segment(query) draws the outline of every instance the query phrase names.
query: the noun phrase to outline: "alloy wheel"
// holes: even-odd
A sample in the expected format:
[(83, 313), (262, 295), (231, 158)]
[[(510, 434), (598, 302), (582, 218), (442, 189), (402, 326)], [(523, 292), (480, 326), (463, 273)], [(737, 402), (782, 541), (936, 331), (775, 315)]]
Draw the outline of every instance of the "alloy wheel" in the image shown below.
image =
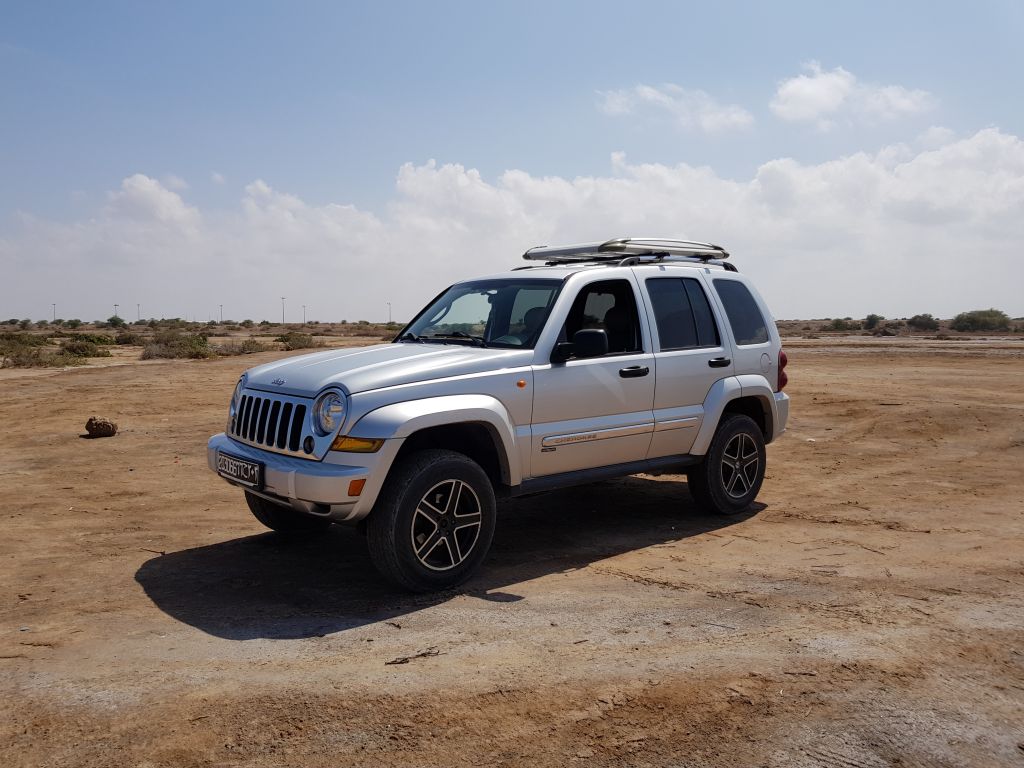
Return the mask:
[(750, 435), (743, 433), (736, 435), (729, 441), (724, 450), (721, 465), (721, 472), (723, 488), (730, 497), (739, 499), (748, 494), (756, 481), (759, 467), (759, 453), (757, 445)]
[(418, 503), (412, 519), (411, 532), (413, 550), (416, 557), (423, 566), (434, 571), (447, 571), (459, 565), (469, 557), (478, 539), (482, 523), (481, 505), (476, 493), (468, 483), (455, 479), (440, 482), (427, 491)]

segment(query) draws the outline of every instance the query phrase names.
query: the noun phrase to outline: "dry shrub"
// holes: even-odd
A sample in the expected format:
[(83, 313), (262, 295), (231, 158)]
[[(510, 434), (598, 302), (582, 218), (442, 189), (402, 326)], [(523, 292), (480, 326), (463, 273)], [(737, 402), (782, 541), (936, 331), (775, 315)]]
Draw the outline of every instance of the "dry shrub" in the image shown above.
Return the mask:
[(116, 345), (133, 345), (137, 346), (143, 344), (144, 338), (139, 334), (128, 331), (120, 331), (115, 339)]
[(62, 341), (60, 351), (61, 354), (80, 358), (97, 357), (108, 357), (112, 355), (109, 350), (83, 338), (67, 338)]
[(223, 356), (233, 356), (263, 352), (271, 350), (270, 346), (256, 339), (249, 338), (239, 342), (230, 342), (226, 344), (215, 347), (216, 353)]
[(85, 359), (62, 352), (53, 353), (45, 348), (50, 344), (45, 336), (35, 336), (27, 334), (3, 333), (0, 336), (0, 367), (7, 368), (50, 367), (61, 367), (85, 364)]
[(199, 359), (215, 357), (218, 353), (210, 347), (206, 336), (202, 334), (191, 334), (183, 333), (176, 329), (161, 330), (155, 335), (152, 341), (147, 341), (144, 346), (141, 359)]
[(295, 332), (289, 332), (283, 335), (279, 336), (274, 340), (283, 343), (284, 349), (289, 351), (309, 348), (324, 347), (325, 343), (311, 335)]

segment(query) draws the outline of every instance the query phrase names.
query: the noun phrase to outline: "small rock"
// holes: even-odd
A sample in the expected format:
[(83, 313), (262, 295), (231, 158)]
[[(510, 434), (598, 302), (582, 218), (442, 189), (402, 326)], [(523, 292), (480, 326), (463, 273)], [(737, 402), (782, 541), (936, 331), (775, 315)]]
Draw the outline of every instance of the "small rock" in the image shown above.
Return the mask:
[(117, 424), (110, 420), (92, 415), (86, 423), (86, 430), (90, 438), (110, 437), (115, 435), (118, 429)]

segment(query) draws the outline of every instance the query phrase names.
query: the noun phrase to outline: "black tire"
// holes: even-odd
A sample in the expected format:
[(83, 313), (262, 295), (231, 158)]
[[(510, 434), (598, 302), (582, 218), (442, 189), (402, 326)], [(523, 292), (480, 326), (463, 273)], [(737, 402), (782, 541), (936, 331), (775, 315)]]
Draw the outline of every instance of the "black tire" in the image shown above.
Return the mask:
[(703, 461), (688, 472), (688, 486), (693, 497), (702, 508), (723, 515), (734, 515), (748, 510), (758, 494), (764, 479), (766, 460), (766, 455), (763, 432), (750, 417), (739, 414), (731, 414), (724, 417), (718, 427)]
[(317, 518), (276, 504), (249, 492), (245, 492), (245, 498), (251, 512), (261, 523), (272, 530), (284, 533), (305, 532), (324, 530), (332, 524), (329, 520)]
[(468, 579), (484, 559), (491, 545), (496, 521), (496, 504), (492, 483), (479, 465), (464, 455), (450, 450), (430, 449), (412, 453), (393, 468), (367, 522), (367, 540), (371, 560), (380, 573), (395, 584), (415, 592), (438, 591), (454, 587)]

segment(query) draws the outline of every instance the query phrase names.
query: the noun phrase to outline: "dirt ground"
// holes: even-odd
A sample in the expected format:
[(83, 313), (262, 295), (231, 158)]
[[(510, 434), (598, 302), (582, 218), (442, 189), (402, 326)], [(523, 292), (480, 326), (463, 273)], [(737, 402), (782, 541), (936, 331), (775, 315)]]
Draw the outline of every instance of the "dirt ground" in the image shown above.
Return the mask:
[[(825, 340), (788, 340), (793, 411), (788, 434), (769, 448), (769, 470), (757, 511), (727, 520), (696, 512), (681, 476), (637, 477), (502, 504), (494, 547), (481, 572), (459, 592), (425, 597), (398, 593), (378, 582), (356, 529), (290, 541), (262, 530), (235, 491), (205, 469), (205, 438), (223, 428), (228, 398), (239, 370), (281, 353), (192, 362), (132, 362), (68, 371), (0, 371), (0, 499), (0, 766), (761, 766), (1024, 766), (1024, 343), (1005, 340), (954, 342), (862, 339), (847, 344)], [(115, 418), (122, 430), (114, 439), (81, 440), (84, 423), (93, 414)]]

